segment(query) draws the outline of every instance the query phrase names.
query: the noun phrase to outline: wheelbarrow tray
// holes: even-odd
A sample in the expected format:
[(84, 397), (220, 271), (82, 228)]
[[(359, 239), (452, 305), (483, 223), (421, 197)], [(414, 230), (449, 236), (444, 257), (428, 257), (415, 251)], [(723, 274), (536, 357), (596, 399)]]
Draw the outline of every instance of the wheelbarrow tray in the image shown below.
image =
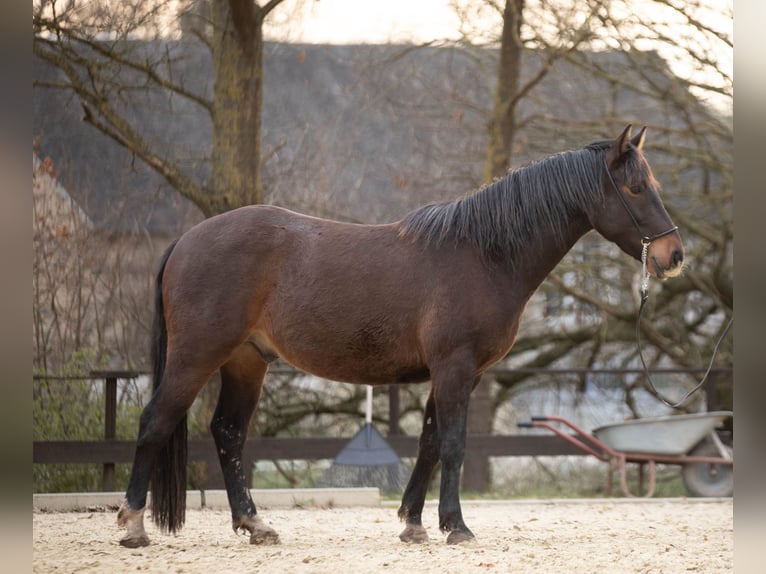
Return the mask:
[(730, 410), (646, 418), (605, 425), (592, 430), (593, 436), (614, 450), (629, 453), (648, 453), (660, 455), (680, 456), (687, 453), (713, 430), (733, 414)]

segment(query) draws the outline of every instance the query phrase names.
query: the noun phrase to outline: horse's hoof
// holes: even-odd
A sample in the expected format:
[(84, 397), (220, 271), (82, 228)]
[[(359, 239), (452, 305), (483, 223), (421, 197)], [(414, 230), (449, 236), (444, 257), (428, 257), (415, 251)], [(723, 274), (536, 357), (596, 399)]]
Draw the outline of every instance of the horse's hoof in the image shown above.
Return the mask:
[(279, 544), (279, 535), (275, 530), (265, 524), (259, 517), (256, 517), (249, 522), (249, 529), (251, 533), (250, 540), (250, 544), (261, 545), (274, 545)]
[(263, 530), (259, 530), (251, 533), (250, 540), (250, 544), (259, 545), (274, 545), (279, 544), (279, 536), (277, 532), (269, 528), (264, 528)]
[(126, 528), (128, 532), (119, 542), (121, 546), (129, 548), (136, 548), (148, 546), (150, 542), (143, 525), (143, 509), (137, 510), (130, 509), (124, 501), (117, 513), (117, 521), (118, 527)]
[(243, 516), (233, 520), (233, 526), (234, 531), (244, 530), (250, 533), (250, 544), (259, 545), (274, 545), (279, 543), (279, 536), (277, 532), (263, 522), (259, 516)]
[(120, 545), (127, 548), (134, 548), (145, 547), (149, 545), (150, 543), (148, 536), (144, 535), (140, 536), (126, 536), (119, 541)]
[(425, 543), (429, 541), (428, 535), (425, 529), (422, 525), (414, 525), (408, 524), (399, 536), (400, 540), (407, 543)]
[(475, 536), (469, 531), (468, 532), (460, 530), (453, 530), (448, 536), (446, 542), (449, 545), (465, 544), (475, 542), (476, 540)]

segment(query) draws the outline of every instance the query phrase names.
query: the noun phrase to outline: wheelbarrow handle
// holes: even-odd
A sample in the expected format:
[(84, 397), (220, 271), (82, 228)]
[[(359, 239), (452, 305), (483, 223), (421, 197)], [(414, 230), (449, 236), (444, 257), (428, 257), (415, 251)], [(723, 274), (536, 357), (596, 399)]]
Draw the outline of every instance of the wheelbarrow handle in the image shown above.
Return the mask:
[(550, 419), (546, 416), (531, 416), (529, 421), (523, 421), (517, 423), (517, 427), (522, 428), (532, 428), (536, 427), (535, 422), (546, 422)]

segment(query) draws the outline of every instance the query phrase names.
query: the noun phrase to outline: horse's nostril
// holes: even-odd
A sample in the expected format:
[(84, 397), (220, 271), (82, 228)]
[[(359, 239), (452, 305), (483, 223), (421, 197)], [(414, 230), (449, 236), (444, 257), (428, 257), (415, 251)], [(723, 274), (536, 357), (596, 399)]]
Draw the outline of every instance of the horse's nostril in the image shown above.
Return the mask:
[(672, 254), (671, 261), (671, 266), (674, 267), (680, 265), (683, 261), (684, 257), (682, 252), (678, 249), (675, 249)]

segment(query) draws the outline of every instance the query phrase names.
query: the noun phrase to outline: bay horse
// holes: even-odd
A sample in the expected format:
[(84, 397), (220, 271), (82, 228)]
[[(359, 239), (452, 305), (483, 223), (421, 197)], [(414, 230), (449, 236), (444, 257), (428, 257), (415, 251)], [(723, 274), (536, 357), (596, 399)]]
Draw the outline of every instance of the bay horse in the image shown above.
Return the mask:
[(685, 252), (678, 231), (661, 202), (658, 183), (642, 151), (646, 128), (632, 138), (630, 124), (618, 137), (550, 156), (514, 171), (474, 193), (454, 201), (424, 206), (389, 224), (364, 225), (325, 220), (266, 205), (246, 206), (204, 220), (171, 244), (163, 256), (156, 282), (153, 346), (153, 396), (142, 412), (131, 478), (116, 521), (128, 530), (120, 544), (132, 548), (150, 544), (142, 522), (151, 480), (152, 519), (162, 531), (176, 532), (185, 522), (186, 468), (186, 415), (196, 396), (218, 368), (221, 375), (220, 394), (210, 427), (218, 451), (235, 530), (249, 532), (251, 544), (278, 543), (278, 534), (261, 520), (252, 499), (240, 459), (249, 423), (258, 402), (269, 363), (279, 357), (300, 369), (326, 379), (357, 384), (388, 384), (431, 381), (416, 462), (397, 514), (405, 524), (400, 540), (419, 543), (429, 539), (420, 519), (428, 487), (437, 463), (441, 462), (439, 527), (451, 545), (475, 538), (464, 521), (459, 500), (460, 472), (464, 456), (468, 400), (483, 371), (507, 355), (513, 344), (526, 303), (544, 279), (582, 235), (594, 229), (637, 260), (645, 249), (649, 273), (661, 279), (680, 274)]

